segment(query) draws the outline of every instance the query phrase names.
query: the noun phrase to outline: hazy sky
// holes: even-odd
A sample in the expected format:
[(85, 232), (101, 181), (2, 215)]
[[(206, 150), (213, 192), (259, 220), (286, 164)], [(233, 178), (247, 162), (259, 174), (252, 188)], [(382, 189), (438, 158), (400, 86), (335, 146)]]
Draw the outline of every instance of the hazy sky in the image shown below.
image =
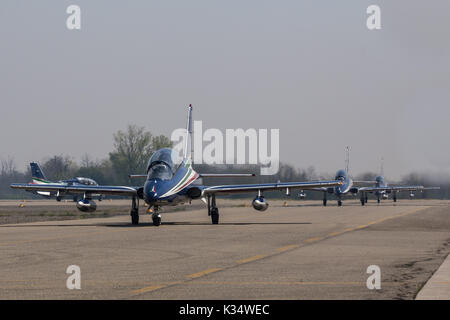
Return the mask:
[[(96, 158), (105, 158), (112, 149), (112, 133), (132, 123), (144, 126), (155, 134), (170, 135), (173, 129), (185, 126), (186, 105), (193, 103), (195, 120), (202, 120), (204, 128), (280, 128), (280, 160), (300, 167), (315, 166), (318, 172), (334, 172), (344, 165), (344, 146), (351, 145), (351, 172), (378, 171), (381, 157), (385, 159), (386, 178), (395, 179), (413, 170), (450, 173), (450, 59), (450, 1), (373, 0), (333, 1), (200, 0), (178, 1), (44, 0), (36, 1), (2, 0), (0, 4), (0, 158), (13, 156), (19, 169), (24, 169), (29, 162), (57, 154), (68, 154), (78, 161), (85, 152)], [(369, 31), (366, 26), (366, 7), (374, 3), (381, 7), (382, 30)], [(81, 31), (71, 31), (66, 28), (66, 9), (71, 3), (81, 6)]]

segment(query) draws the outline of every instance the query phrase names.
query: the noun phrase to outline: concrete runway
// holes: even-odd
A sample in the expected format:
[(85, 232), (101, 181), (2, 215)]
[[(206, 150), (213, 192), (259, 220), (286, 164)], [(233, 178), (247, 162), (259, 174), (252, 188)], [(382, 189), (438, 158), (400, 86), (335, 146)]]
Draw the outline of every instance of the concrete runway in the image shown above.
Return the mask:
[[(132, 226), (128, 215), (107, 218), (0, 225), (0, 299), (412, 299), (450, 252), (450, 202), (433, 200), (403, 200), (394, 205), (391, 200), (378, 205), (373, 201), (363, 208), (356, 200), (345, 201), (342, 208), (334, 204), (323, 208), (319, 202), (288, 201), (285, 208), (282, 201), (272, 201), (269, 209), (261, 214), (250, 207), (220, 207), (227, 199), (219, 202), (220, 225), (211, 225), (205, 209), (180, 211), (163, 214), (163, 225), (153, 228), (150, 215), (141, 214), (139, 226)], [(381, 269), (381, 290), (369, 290), (366, 286), (367, 275), (366, 270), (369, 265), (378, 265)], [(68, 290), (66, 286), (68, 265), (78, 265), (81, 269), (81, 290)]]

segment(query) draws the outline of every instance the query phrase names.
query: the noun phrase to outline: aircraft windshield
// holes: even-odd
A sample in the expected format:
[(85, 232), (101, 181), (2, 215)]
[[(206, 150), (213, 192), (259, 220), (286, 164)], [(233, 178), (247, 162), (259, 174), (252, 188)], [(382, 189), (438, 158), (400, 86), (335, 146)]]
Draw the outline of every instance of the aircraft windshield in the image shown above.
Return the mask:
[(168, 165), (163, 162), (158, 163), (154, 164), (150, 167), (148, 174), (148, 179), (154, 179), (169, 180), (172, 178), (173, 174), (171, 169)]
[(344, 179), (345, 181), (346, 176), (346, 172), (343, 170), (339, 170), (336, 174), (335, 180)]
[(82, 177), (78, 177), (75, 179), (79, 182), (78, 183), (85, 185), (99, 185), (94, 180), (87, 178)]
[(159, 150), (153, 154), (148, 163), (148, 179), (158, 179), (167, 180), (171, 179), (182, 159), (179, 156), (174, 150), (168, 148), (164, 148)]

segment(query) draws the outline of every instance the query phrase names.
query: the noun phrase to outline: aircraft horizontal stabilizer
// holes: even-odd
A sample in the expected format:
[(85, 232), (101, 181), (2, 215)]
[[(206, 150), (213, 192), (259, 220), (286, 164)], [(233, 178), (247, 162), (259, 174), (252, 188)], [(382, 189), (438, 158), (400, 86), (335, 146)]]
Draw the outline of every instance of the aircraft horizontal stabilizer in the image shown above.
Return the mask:
[(222, 174), (218, 173), (202, 173), (198, 175), (201, 177), (255, 177), (256, 175), (252, 173), (226, 173)]
[[(204, 174), (199, 174), (200, 179), (202, 177), (254, 177), (257, 175), (253, 173), (202, 173)], [(133, 179), (134, 178), (146, 178), (147, 176), (147, 174), (132, 174), (128, 175), (128, 177)]]

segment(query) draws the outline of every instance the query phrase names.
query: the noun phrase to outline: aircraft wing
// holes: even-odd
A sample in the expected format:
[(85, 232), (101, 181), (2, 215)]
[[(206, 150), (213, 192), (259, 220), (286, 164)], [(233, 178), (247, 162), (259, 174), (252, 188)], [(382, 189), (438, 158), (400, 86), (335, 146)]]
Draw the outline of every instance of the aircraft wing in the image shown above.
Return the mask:
[[(199, 173), (199, 176), (200, 178), (205, 177), (217, 177), (215, 178), (222, 177), (255, 177), (256, 175), (252, 173)], [(145, 178), (149, 175), (145, 174), (131, 174), (130, 173), (129, 178)]]
[(328, 187), (322, 187), (318, 188), (312, 188), (307, 190), (314, 191), (319, 191), (324, 192), (328, 191)]
[(202, 196), (210, 194), (223, 193), (221, 194), (236, 193), (243, 193), (261, 190), (262, 191), (269, 191), (285, 189), (287, 188), (296, 189), (308, 190), (321, 187), (325, 188), (338, 186), (342, 184), (342, 181), (336, 180), (332, 180), (330, 181), (323, 181), (301, 182), (270, 183), (260, 184), (252, 184), (230, 185), (215, 186), (205, 187), (202, 191)]
[(428, 189), (423, 186), (388, 186), (384, 187), (361, 187), (357, 189), (361, 192), (367, 192), (386, 191), (421, 191), (426, 189)]
[(374, 184), (378, 182), (376, 181), (369, 181), (357, 180), (353, 180), (353, 183), (354, 185), (361, 184), (359, 185), (364, 184)]
[(246, 177), (255, 177), (256, 175), (252, 173), (199, 173), (199, 178), (206, 177)]
[(20, 189), (28, 191), (58, 192), (61, 194), (71, 193), (88, 194), (116, 195), (128, 196), (132, 196), (137, 195), (137, 188), (133, 187), (121, 186), (97, 186), (79, 185), (73, 186), (57, 184), (19, 184), (15, 183), (10, 185), (11, 188), (16, 189)]

